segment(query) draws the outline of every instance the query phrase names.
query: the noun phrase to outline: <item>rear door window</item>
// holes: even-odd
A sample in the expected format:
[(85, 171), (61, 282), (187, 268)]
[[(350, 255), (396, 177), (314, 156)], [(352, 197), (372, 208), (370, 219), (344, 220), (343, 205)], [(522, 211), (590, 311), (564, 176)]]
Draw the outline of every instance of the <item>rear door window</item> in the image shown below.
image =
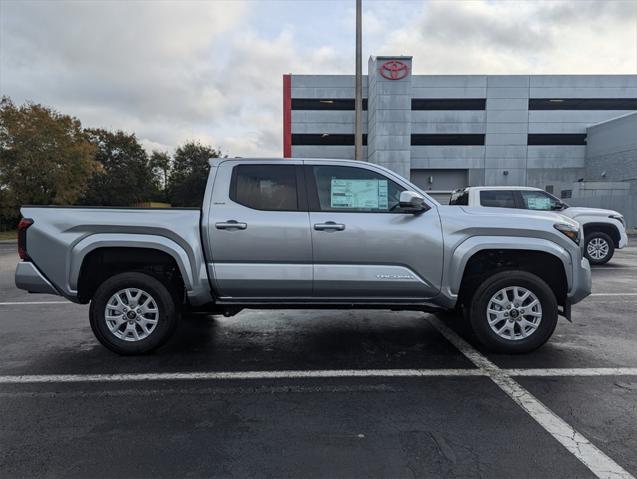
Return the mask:
[(481, 206), (490, 207), (516, 208), (515, 199), (515, 194), (513, 190), (484, 190), (480, 192), (480, 202)]
[(234, 167), (231, 181), (230, 198), (237, 203), (253, 209), (272, 211), (298, 211), (298, 200), (296, 170), (295, 165), (285, 165), (259, 164), (257, 165), (239, 165)]

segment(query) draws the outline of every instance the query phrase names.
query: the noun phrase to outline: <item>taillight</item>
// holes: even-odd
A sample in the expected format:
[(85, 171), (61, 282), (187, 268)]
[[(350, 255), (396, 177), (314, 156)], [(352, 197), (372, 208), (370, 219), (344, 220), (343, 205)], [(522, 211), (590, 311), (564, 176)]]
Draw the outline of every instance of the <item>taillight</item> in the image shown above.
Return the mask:
[(27, 244), (26, 231), (33, 223), (33, 219), (24, 218), (20, 220), (17, 229), (18, 251), (19, 256), (22, 260), (26, 260), (30, 259), (27, 253)]

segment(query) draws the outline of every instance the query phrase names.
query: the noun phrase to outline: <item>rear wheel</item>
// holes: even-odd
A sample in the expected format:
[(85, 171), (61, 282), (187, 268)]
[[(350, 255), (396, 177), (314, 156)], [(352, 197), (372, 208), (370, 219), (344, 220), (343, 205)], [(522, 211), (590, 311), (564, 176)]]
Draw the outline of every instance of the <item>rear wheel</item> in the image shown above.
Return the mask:
[(592, 264), (598, 265), (607, 263), (612, 257), (614, 253), (614, 244), (612, 238), (604, 232), (592, 232), (586, 236), (585, 243), (585, 256), (589, 261)]
[(556, 298), (549, 286), (540, 277), (524, 271), (504, 271), (487, 278), (477, 289), (471, 299), (469, 317), (471, 326), (477, 339), (491, 351), (506, 353), (523, 353), (531, 351), (546, 343), (553, 333), (556, 327), (558, 315)]
[(160, 346), (172, 335), (177, 322), (177, 315), (173, 298), (166, 286), (154, 277), (141, 273), (132, 272), (115, 275), (108, 279), (97, 288), (90, 307), (90, 325), (97, 339), (108, 349), (123, 355), (133, 355), (147, 353)]

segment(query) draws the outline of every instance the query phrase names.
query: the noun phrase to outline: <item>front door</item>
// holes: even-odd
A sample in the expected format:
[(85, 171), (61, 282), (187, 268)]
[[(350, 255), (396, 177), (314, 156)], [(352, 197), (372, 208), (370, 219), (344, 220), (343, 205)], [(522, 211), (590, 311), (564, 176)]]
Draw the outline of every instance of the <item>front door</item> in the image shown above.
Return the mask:
[(307, 162), (306, 171), (313, 249), (314, 273), (314, 297), (347, 298), (378, 301), (411, 300), (420, 301), (434, 296), (439, 292), (443, 265), (441, 225), (437, 211), (433, 206), (427, 211), (416, 214), (401, 210), (399, 203), (399, 193), (412, 188), (397, 177), (393, 177), (372, 165), (350, 166), (335, 166), (325, 162)]
[(288, 164), (229, 161), (221, 163), (215, 177), (212, 195), (208, 230), (210, 237), (209, 245), (211, 260), (209, 272), (222, 299), (233, 299), (276, 300), (276, 298), (309, 297), (312, 291), (312, 249), (309, 222), (300, 161)]

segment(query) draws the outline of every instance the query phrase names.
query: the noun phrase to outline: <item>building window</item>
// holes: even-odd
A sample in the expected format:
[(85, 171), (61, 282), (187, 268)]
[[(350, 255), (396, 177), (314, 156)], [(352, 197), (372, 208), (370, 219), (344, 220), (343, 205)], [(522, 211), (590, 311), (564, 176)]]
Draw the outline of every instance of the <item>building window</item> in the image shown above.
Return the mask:
[(529, 110), (637, 110), (637, 98), (604, 98), (600, 99), (590, 98), (582, 99), (529, 99)]
[[(335, 145), (344, 146), (354, 145), (354, 134), (333, 134), (325, 133), (323, 134), (292, 134), (292, 145), (318, 146), (319, 145)], [(367, 135), (363, 133), (363, 145), (367, 145)]]
[(562, 199), (567, 199), (572, 197), (572, 190), (570, 189), (566, 189), (568, 190), (562, 190), (560, 195)]
[[(355, 110), (355, 99), (318, 99), (296, 98), (291, 98), (291, 110)], [(363, 97), (363, 110), (367, 110), (367, 99)]]
[(586, 145), (586, 134), (528, 134), (528, 145)]
[(261, 164), (259, 165), (239, 165), (233, 168), (230, 190), (230, 199), (249, 208), (260, 210), (275, 211), (298, 211), (296, 172), (296, 167), (292, 165), (273, 165)]
[(552, 185), (546, 185), (545, 190), (548, 193), (553, 194), (554, 192), (554, 186)]
[(417, 146), (428, 145), (463, 145), (467, 146), (472, 145), (484, 145), (485, 138), (485, 134), (411, 134), (411, 145)]
[(485, 110), (486, 100), (482, 98), (478, 99), (430, 99), (414, 98), (411, 102), (411, 109), (414, 110)]

